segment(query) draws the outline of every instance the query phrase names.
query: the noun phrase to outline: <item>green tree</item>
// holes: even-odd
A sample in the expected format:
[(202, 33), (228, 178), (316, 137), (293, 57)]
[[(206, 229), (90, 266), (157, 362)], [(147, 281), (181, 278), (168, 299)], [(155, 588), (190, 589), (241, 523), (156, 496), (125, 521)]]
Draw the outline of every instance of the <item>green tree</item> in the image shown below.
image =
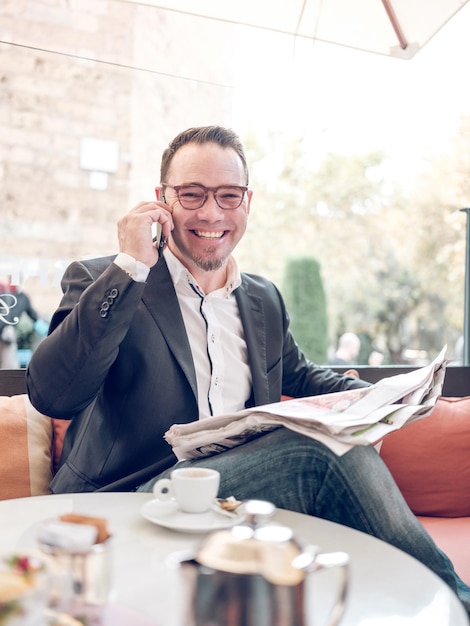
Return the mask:
[(320, 265), (317, 260), (312, 257), (300, 257), (288, 259), (286, 266), (282, 290), (291, 320), (291, 329), (297, 342), (308, 358), (317, 363), (326, 363), (328, 344), (328, 326), (326, 298), (321, 276)]
[(398, 363), (408, 360), (407, 350), (426, 353), (431, 358), (447, 343), (451, 352), (457, 338), (462, 334), (465, 261), (465, 233), (466, 217), (459, 209), (470, 205), (470, 117), (462, 119), (462, 129), (446, 153), (431, 155), (405, 184), (397, 184), (388, 165), (386, 153), (379, 151), (363, 154), (327, 154), (320, 160), (312, 159), (312, 146), (305, 137), (294, 138), (274, 133), (261, 137), (255, 133), (245, 142), (252, 173), (250, 187), (255, 191), (247, 234), (236, 251), (245, 270), (266, 275), (280, 285), (287, 260), (295, 249), (296, 257), (313, 255), (321, 265), (328, 310), (329, 342), (332, 346), (343, 329), (348, 329), (368, 340), (366, 344), (385, 353), (386, 362)]

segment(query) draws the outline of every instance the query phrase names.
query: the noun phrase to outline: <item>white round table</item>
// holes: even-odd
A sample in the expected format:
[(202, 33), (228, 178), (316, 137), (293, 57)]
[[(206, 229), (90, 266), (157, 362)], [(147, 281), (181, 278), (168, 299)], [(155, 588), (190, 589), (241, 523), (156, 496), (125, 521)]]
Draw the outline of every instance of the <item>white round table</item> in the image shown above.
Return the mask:
[[(167, 557), (175, 551), (194, 549), (205, 535), (181, 533), (160, 527), (142, 518), (141, 509), (145, 502), (152, 499), (152, 494), (128, 493), (92, 493), (33, 497), (0, 502), (0, 553), (36, 548), (36, 529), (41, 521), (70, 512), (107, 518), (113, 537), (114, 588), (112, 601), (118, 611), (134, 610), (141, 620), (133, 619), (134, 626), (170, 626), (181, 626), (184, 594), (179, 570), (168, 566)], [(412, 557), (370, 536), (337, 524), (279, 509), (273, 519), (292, 528), (300, 542), (318, 545), (324, 551), (346, 551), (351, 557), (350, 589), (346, 611), (340, 626), (428, 626), (435, 623), (441, 626), (469, 626), (467, 615), (455, 594), (433, 573)], [(330, 570), (308, 576), (309, 613), (315, 626), (324, 626), (327, 608), (333, 599), (337, 572)]]

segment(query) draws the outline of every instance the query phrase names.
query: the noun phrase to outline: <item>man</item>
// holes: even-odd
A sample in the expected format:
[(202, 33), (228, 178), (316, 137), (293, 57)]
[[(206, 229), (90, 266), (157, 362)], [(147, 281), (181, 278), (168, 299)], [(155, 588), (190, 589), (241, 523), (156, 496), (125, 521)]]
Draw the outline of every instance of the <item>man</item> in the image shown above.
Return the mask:
[(355, 334), (351, 332), (346, 332), (341, 335), (338, 342), (338, 346), (333, 358), (329, 362), (330, 365), (348, 365), (357, 364), (357, 359), (359, 355), (361, 344), (359, 337)]
[[(232, 131), (218, 127), (189, 129), (174, 139), (163, 155), (156, 201), (141, 202), (118, 222), (119, 255), (70, 265), (63, 279), (64, 298), (52, 319), (50, 335), (37, 348), (26, 375), (31, 402), (39, 411), (54, 417), (73, 418), (66, 435), (61, 466), (51, 484), (54, 492), (139, 489), (150, 491), (157, 478), (168, 475), (176, 460), (163, 436), (172, 423), (181, 423), (280, 400), (281, 395), (305, 396), (364, 386), (365, 382), (342, 376), (308, 362), (289, 331), (288, 319), (281, 296), (273, 284), (259, 276), (240, 274), (231, 253), (245, 232), (252, 199), (245, 156), (238, 138)], [(449, 560), (440, 552), (408, 508), (374, 447), (357, 446), (340, 458), (320, 443), (281, 428), (237, 448), (193, 463), (217, 469), (221, 472), (221, 497), (262, 498), (284, 508), (319, 516), (368, 532), (412, 554), (441, 576), (470, 607), (470, 590), (457, 577)], [(168, 245), (162, 255), (152, 237), (152, 225), (159, 222)]]
[(11, 284), (11, 277), (7, 276), (0, 284), (0, 369), (16, 369), (20, 367), (18, 356), (18, 326), (24, 313), (31, 321), (35, 323), (35, 328), (40, 328), (39, 324), (43, 324), (33, 306), (28, 295), (22, 291), (22, 288)]

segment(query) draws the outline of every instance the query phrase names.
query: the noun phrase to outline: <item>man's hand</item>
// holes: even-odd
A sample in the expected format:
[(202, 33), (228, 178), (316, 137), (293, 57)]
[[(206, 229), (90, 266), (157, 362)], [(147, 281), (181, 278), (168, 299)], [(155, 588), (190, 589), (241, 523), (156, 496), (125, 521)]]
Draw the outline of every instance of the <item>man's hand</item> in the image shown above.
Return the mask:
[(157, 263), (159, 256), (157, 246), (152, 239), (152, 224), (158, 221), (161, 225), (163, 235), (168, 238), (173, 228), (173, 222), (170, 207), (162, 202), (151, 201), (147, 202), (141, 202), (122, 218), (118, 222), (118, 235), (120, 252), (126, 253), (149, 267), (153, 267)]

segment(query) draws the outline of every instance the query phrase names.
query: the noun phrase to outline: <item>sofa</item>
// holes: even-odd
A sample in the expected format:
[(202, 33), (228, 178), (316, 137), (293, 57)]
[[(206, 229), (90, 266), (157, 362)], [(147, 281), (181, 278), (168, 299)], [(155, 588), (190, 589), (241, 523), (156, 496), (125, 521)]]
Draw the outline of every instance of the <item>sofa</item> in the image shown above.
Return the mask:
[(22, 497), (50, 494), (49, 484), (60, 459), (63, 440), (69, 421), (50, 418), (40, 413), (32, 406), (26, 393), (25, 369), (10, 370), (0, 369), (0, 500)]
[[(393, 475), (409, 506), (437, 543), (451, 558), (459, 575), (470, 585), (470, 367), (448, 367), (442, 397), (438, 399), (436, 406), (429, 416), (385, 437), (380, 447), (380, 454)], [(31, 405), (26, 394), (24, 370), (0, 370), (0, 499), (23, 497), (50, 493), (49, 484), (59, 460), (64, 434), (69, 423), (65, 420), (52, 419), (37, 412)], [(399, 368), (358, 368), (358, 376), (373, 383), (380, 378), (380, 372), (385, 376), (401, 373)], [(449, 390), (453, 396), (446, 396)]]
[(440, 547), (451, 559), (457, 572), (470, 586), (470, 397), (441, 397), (429, 416), (385, 437), (380, 448), (380, 454), (387, 465), (409, 506)]

